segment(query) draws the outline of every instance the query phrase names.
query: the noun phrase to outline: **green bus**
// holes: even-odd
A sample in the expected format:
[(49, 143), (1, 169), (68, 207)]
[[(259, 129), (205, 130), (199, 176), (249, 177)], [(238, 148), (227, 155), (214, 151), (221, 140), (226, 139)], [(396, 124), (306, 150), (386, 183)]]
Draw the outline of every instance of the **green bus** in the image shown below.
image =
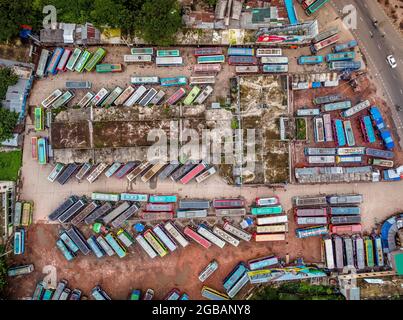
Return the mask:
[(67, 63), (66, 68), (67, 69), (71, 71), (74, 71), (74, 67), (80, 56), (82, 52), (80, 49), (76, 48), (73, 53), (70, 57)]
[(374, 267), (374, 257), (373, 240), (368, 237), (366, 238), (365, 239), (365, 249), (367, 266), (370, 267)]
[(275, 214), (281, 214), (283, 211), (283, 209), (281, 205), (277, 205), (279, 206), (265, 207), (252, 207), (251, 210), (252, 215), (258, 215)]
[(104, 58), (106, 54), (106, 50), (102, 48), (98, 48), (92, 57), (85, 66), (85, 70), (89, 72), (93, 70), (98, 63)]
[(189, 93), (185, 99), (184, 102), (185, 105), (189, 105), (193, 103), (193, 102), (196, 98), (198, 94), (199, 94), (201, 90), (198, 86), (194, 86), (192, 90)]
[(92, 54), (87, 50), (85, 50), (78, 61), (77, 62), (76, 66), (75, 66), (74, 70), (81, 73), (83, 71), (86, 64), (90, 58)]
[(180, 55), (180, 51), (178, 50), (157, 50), (157, 57), (179, 57)]
[(153, 55), (154, 51), (154, 49), (152, 48), (131, 48), (131, 55)]
[(34, 125), (35, 131), (43, 131), (44, 129), (44, 112), (42, 107), (36, 107), (34, 110)]

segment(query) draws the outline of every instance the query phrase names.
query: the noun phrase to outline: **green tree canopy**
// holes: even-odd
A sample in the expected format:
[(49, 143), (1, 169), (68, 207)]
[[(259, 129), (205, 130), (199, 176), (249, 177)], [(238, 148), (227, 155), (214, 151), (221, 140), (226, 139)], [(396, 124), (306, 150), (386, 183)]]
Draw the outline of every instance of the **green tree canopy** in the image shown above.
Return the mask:
[(146, 42), (163, 46), (170, 45), (174, 42), (174, 35), (180, 28), (182, 23), (180, 9), (177, 0), (146, 0), (142, 7), (136, 22), (136, 30), (139, 34)]
[(0, 101), (4, 99), (6, 95), (7, 90), (9, 86), (14, 85), (18, 82), (18, 76), (9, 68), (0, 68)]
[(11, 111), (2, 107), (0, 107), (0, 141), (3, 141), (12, 138), (13, 134), (13, 131), (17, 123), (19, 115), (18, 113)]

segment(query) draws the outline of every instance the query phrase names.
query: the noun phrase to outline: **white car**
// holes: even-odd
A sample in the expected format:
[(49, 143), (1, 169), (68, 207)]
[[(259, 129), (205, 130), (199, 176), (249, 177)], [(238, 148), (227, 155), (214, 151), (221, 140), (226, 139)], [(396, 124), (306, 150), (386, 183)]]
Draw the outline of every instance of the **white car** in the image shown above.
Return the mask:
[(390, 56), (386, 56), (388, 57), (386, 58), (391, 68), (396, 68), (397, 64), (397, 63), (394, 57), (392, 56), (394, 55), (388, 55)]

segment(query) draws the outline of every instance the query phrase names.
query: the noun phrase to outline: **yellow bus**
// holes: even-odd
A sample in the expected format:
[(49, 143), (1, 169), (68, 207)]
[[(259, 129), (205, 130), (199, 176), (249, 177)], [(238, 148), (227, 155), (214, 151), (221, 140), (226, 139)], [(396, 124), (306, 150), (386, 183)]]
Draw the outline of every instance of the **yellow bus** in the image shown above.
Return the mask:
[(159, 240), (153, 233), (150, 229), (144, 233), (144, 237), (147, 241), (158, 254), (161, 257), (163, 257), (168, 254), (168, 250), (167, 249)]

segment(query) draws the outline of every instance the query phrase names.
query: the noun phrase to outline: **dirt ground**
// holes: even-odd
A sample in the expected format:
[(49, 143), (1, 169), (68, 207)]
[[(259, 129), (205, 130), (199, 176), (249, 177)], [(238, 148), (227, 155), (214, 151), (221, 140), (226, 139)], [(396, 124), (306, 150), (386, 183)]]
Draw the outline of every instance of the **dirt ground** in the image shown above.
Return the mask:
[(384, 9), (386, 13), (389, 17), (398, 30), (403, 34), (403, 1), (401, 0), (377, 0), (381, 5)]

